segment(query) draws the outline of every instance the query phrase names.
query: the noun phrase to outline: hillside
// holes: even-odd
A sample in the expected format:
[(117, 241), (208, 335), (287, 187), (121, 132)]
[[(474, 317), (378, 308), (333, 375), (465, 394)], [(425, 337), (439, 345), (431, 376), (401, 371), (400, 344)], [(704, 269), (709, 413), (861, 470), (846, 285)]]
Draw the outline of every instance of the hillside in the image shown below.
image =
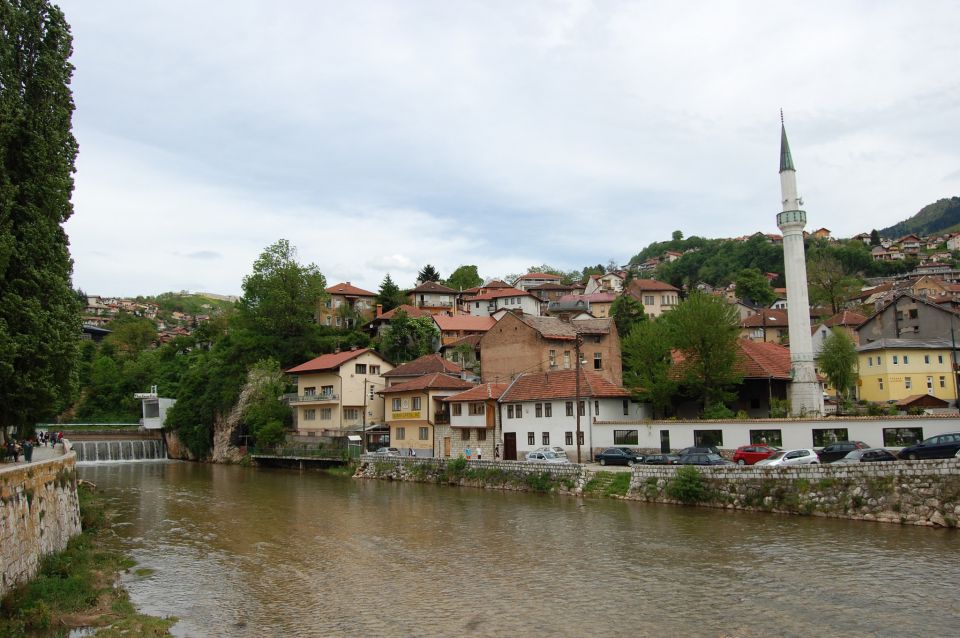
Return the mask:
[(895, 239), (911, 233), (924, 236), (960, 230), (960, 197), (943, 198), (923, 208), (913, 216), (906, 220), (887, 228), (879, 229), (879, 234), (884, 237)]

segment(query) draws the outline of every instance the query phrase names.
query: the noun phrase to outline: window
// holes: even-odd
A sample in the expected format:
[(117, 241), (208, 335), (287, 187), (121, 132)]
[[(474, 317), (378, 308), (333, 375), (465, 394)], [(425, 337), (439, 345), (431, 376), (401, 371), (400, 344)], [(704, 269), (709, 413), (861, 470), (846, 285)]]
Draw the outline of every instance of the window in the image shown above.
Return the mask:
[(507, 418), (510, 419), (514, 418), (514, 413), (513, 404), (508, 404), (507, 407)]
[(461, 433), (461, 437), (463, 441), (466, 441), (470, 439), (470, 429), (466, 428), (464, 429), (463, 429)]
[(328, 315), (325, 319), (325, 322), (327, 326), (331, 326), (332, 324), (332, 316)]
[(515, 404), (515, 417), (518, 419), (522, 418), (522, 405), (520, 404)]
[(639, 445), (638, 431), (636, 430), (613, 430), (613, 439), (614, 445)]
[(850, 441), (847, 428), (835, 428), (831, 429), (812, 429), (813, 439), (813, 447), (822, 447), (840, 441)]
[(584, 432), (581, 430), (578, 434), (578, 444), (582, 446), (583, 444), (584, 446)]
[(316, 387), (313, 386), (304, 388), (304, 396), (315, 396), (316, 394)]
[(909, 309), (908, 314), (909, 318), (912, 319), (917, 319), (918, 317), (918, 310), (914, 308), (915, 309)]
[(374, 375), (379, 375), (381, 370), (381, 366), (379, 365), (370, 365), (368, 369), (369, 370), (369, 374)]
[(535, 433), (533, 432), (528, 432), (527, 437), (527, 442), (529, 446), (533, 446), (536, 445), (535, 440)]
[(358, 374), (366, 374), (367, 372), (367, 368), (366, 364), (362, 364), (358, 363), (359, 364), (355, 364), (355, 373)]
[(884, 446), (897, 447), (906, 447), (923, 440), (923, 435), (922, 428), (917, 427), (915, 428), (883, 428), (883, 442)]
[(420, 410), (421, 406), (421, 397), (417, 396), (413, 397), (412, 398), (412, 404), (411, 409), (415, 411)]
[(316, 416), (316, 410), (314, 409), (306, 409), (308, 410), (304, 410), (304, 420), (315, 420)]
[(602, 361), (602, 352), (594, 352), (594, 370), (603, 370)]
[(485, 441), (486, 439), (486, 430), (484, 429), (477, 429), (476, 432), (476, 437), (477, 441)]
[(330, 397), (333, 395), (333, 386), (331, 385), (321, 386), (321, 393), (323, 396)]
[(945, 388), (945, 376), (940, 376), (939, 378), (939, 382), (940, 388)]
[(573, 432), (569, 431), (565, 433), (565, 444), (569, 446), (574, 444), (573, 443)]
[(879, 386), (879, 390), (883, 390), (884, 389), (884, 385), (882, 377), (878, 379)]
[(578, 407), (579, 415), (581, 416), (585, 416), (585, 403), (584, 401), (580, 401)]
[(927, 389), (927, 393), (929, 394), (933, 394), (933, 377), (929, 375), (926, 379)]
[(375, 390), (373, 385), (371, 384), (369, 387), (369, 400), (372, 402), (374, 400)]
[(550, 368), (556, 368), (557, 365), (556, 360), (556, 350), (552, 349), (549, 352), (549, 364)]
[(344, 416), (345, 420), (357, 420), (359, 417), (359, 409), (355, 408), (344, 408)]
[(566, 416), (573, 416), (573, 402), (568, 400), (565, 404), (566, 410)]
[(599, 416), (600, 412), (599, 407), (599, 401), (595, 399), (594, 404), (594, 414), (595, 416)]
[(943, 362), (943, 355), (938, 355), (938, 363), (942, 364)]
[(924, 355), (924, 362), (925, 364), (929, 364), (930, 362), (930, 356), (928, 355)]
[(469, 415), (483, 415), (485, 412), (485, 404), (482, 402), (472, 402), (468, 404), (469, 406)]
[(460, 403), (453, 403), (452, 406), (452, 415), (455, 416), (461, 416), (462, 414), (462, 404)]
[(873, 365), (873, 360), (872, 356), (870, 357), (868, 357), (868, 367), (872, 367)]
[(405, 438), (405, 427), (400, 427), (396, 428), (396, 437), (394, 437), (398, 440), (404, 440)]
[(898, 363), (898, 355), (893, 355), (892, 358), (892, 363), (893, 365), (897, 365)]
[(342, 321), (340, 316), (336, 317), (335, 322), (336, 326), (339, 327), (342, 325)]
[(546, 418), (551, 418), (552, 416), (552, 403), (548, 402), (544, 404), (544, 414)]
[(391, 405), (392, 407), (392, 411), (397, 412), (401, 411), (401, 399), (399, 398), (393, 398), (392, 401)]
[(546, 446), (550, 444), (550, 436), (549, 432), (542, 432), (542, 445)]
[(429, 434), (429, 428), (427, 427), (420, 427), (419, 430), (419, 439), (422, 440), (428, 440)]
[(904, 381), (905, 385), (905, 389), (911, 389), (912, 387), (912, 381), (911, 377), (905, 377)]
[(882, 365), (882, 358), (883, 357), (879, 356), (877, 358), (877, 366)]
[(694, 446), (711, 446), (722, 447), (723, 443), (722, 430), (694, 430)]
[(332, 420), (332, 408), (321, 408), (320, 413), (320, 420)]
[(653, 306), (654, 304), (654, 296), (652, 295), (644, 295), (643, 298), (643, 304), (646, 306)]
[(778, 429), (771, 430), (749, 430), (750, 442), (753, 445), (767, 445), (777, 447), (782, 447), (782, 432)]
[(542, 418), (542, 403), (536, 403), (535, 406), (535, 417), (538, 418)]
[(909, 357), (908, 355), (904, 355), (903, 358), (903, 362), (904, 364), (908, 364), (909, 362)]
[(564, 351), (563, 355), (563, 359), (564, 369), (569, 369), (570, 367), (570, 351)]
[(623, 415), (629, 415), (629, 400), (625, 398), (622, 402), (623, 410)]

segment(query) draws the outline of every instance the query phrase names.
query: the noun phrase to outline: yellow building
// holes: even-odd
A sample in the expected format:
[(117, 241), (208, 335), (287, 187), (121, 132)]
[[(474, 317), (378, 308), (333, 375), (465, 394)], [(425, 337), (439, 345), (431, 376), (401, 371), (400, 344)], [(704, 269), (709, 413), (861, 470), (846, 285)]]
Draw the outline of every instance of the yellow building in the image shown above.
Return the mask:
[(957, 398), (956, 383), (953, 372), (952, 345), (947, 339), (918, 340), (904, 339), (880, 339), (857, 348), (859, 369), (858, 395), (860, 399), (873, 402), (899, 401), (912, 396), (927, 394), (954, 404)]
[(413, 453), (421, 457), (432, 457), (438, 455), (435, 442), (434, 427), (438, 420), (449, 425), (449, 412), (440, 399), (474, 387), (474, 384), (443, 373), (434, 373), (415, 378), (409, 381), (388, 387), (378, 393), (385, 398), (386, 419), (390, 429), (390, 445), (399, 449), (404, 456)]

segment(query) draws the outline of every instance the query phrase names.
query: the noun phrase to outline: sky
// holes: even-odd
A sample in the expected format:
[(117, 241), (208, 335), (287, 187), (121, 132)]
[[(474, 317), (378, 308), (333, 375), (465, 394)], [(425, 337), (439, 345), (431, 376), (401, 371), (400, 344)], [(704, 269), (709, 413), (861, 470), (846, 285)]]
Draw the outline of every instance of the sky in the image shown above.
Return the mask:
[(429, 262), (445, 277), (462, 264), (476, 264), (482, 277), (499, 277), (545, 263), (567, 270), (628, 260), (651, 242), (669, 239), (673, 231), (713, 238), (778, 231), (780, 108), (783, 112), (810, 230), (826, 226), (839, 238), (893, 225), (940, 198), (960, 195), (960, 38), (960, 2), (779, 2), (397, 1), (153, 2), (60, 0), (74, 37), (74, 133), (79, 142), (73, 216), (66, 224), (75, 263), (73, 284), (90, 294), (131, 296), (183, 290), (241, 295), (243, 278), (264, 248), (283, 237), (296, 246), (299, 262), (316, 264), (330, 284), (346, 281), (375, 292), (388, 272), (401, 287), (412, 286), (418, 270)]

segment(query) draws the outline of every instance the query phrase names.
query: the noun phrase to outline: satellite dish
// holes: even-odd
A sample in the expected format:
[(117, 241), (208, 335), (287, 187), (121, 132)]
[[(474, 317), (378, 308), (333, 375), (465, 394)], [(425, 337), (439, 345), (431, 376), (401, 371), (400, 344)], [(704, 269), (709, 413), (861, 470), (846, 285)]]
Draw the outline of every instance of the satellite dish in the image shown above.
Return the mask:
[(799, 199), (798, 197), (798, 205), (802, 206), (804, 204), (803, 199), (801, 196)]

